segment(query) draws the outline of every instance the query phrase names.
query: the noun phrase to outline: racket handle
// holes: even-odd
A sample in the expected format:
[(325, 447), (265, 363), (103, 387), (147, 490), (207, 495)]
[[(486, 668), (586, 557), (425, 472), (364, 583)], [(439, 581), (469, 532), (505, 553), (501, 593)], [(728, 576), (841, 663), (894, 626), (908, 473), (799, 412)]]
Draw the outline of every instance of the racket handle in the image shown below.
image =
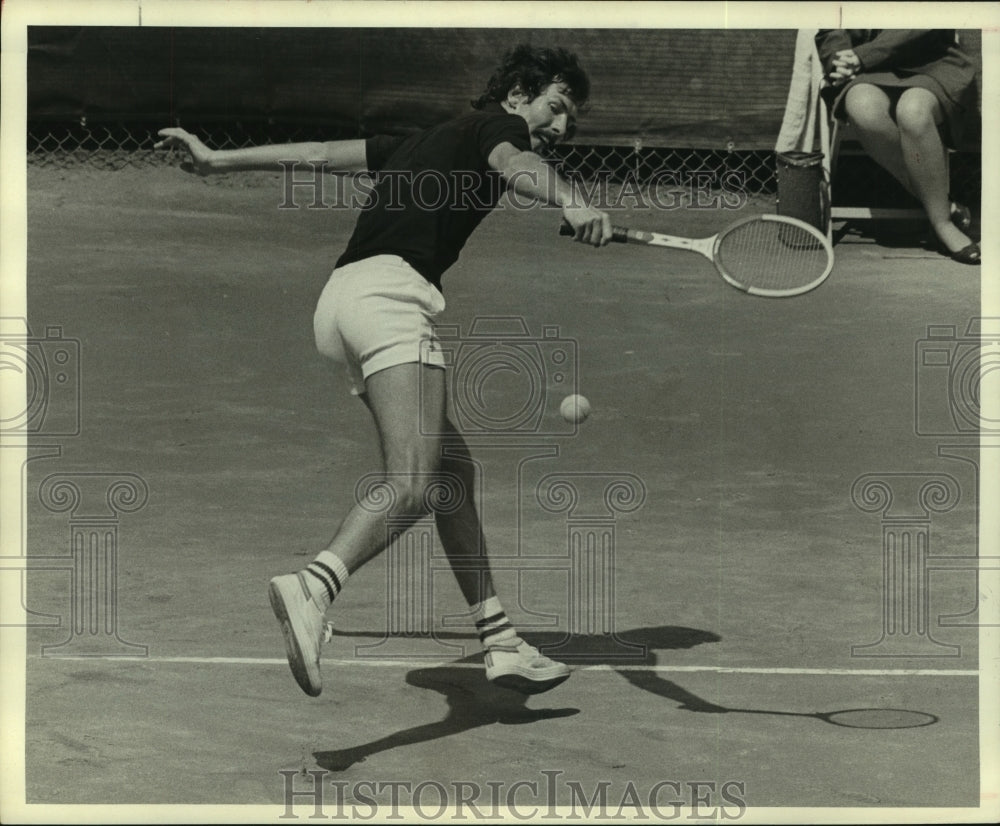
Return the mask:
[[(618, 243), (627, 243), (629, 239), (629, 229), (618, 226), (613, 226), (612, 229), (613, 230), (612, 241)], [(562, 236), (575, 236), (575, 231), (569, 223), (563, 222), (560, 227), (559, 234)]]

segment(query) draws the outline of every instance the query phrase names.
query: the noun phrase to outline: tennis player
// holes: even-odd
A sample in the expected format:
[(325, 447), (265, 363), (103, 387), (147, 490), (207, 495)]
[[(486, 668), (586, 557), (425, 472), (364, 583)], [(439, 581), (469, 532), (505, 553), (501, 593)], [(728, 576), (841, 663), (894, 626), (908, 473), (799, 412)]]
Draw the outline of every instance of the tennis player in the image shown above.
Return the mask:
[[(589, 78), (572, 52), (521, 45), (507, 53), (470, 113), (408, 137), (375, 136), (365, 140), (286, 144), (214, 152), (182, 128), (163, 129), (157, 147), (182, 147), (191, 154), (183, 169), (200, 175), (243, 170), (282, 171), (289, 161), (322, 164), (335, 171), (369, 171), (376, 176), (368, 205), (360, 211), (354, 231), (319, 299), (314, 318), (315, 342), (321, 353), (345, 365), (355, 394), (366, 404), (374, 419), (383, 458), (384, 481), (394, 502), (387, 514), (378, 498), (385, 490), (368, 492), (351, 507), (329, 544), (304, 570), (272, 578), (268, 597), (283, 632), (289, 664), (300, 687), (311, 697), (322, 693), (320, 654), (327, 610), (355, 572), (387, 547), (386, 517), (396, 524), (412, 524), (432, 511), (445, 552), (472, 612), (483, 648), (487, 679), (529, 695), (550, 689), (569, 677), (569, 668), (546, 657), (518, 636), (497, 597), (488, 564), (480, 519), (473, 497), (475, 473), (467, 445), (447, 416), (444, 360), (433, 323), (445, 307), (440, 280), (477, 226), (497, 204), (505, 189), (559, 208), (578, 241), (600, 247), (612, 241), (610, 216), (594, 208), (537, 153), (573, 135), (578, 111), (589, 97)], [(434, 511), (433, 492), (437, 483), (460, 485), (460, 506)], [(444, 184), (450, 189), (443, 198), (438, 188)]]

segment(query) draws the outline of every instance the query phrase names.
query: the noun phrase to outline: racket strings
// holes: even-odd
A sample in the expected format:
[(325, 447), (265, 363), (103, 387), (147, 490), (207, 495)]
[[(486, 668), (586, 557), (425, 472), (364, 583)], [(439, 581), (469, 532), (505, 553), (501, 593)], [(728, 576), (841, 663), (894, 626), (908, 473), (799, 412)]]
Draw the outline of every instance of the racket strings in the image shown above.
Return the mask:
[(753, 220), (736, 226), (722, 235), (718, 243), (716, 259), (721, 271), (743, 288), (779, 292), (792, 292), (805, 289), (824, 277), (831, 263), (829, 250), (823, 238), (804, 227), (779, 221)]

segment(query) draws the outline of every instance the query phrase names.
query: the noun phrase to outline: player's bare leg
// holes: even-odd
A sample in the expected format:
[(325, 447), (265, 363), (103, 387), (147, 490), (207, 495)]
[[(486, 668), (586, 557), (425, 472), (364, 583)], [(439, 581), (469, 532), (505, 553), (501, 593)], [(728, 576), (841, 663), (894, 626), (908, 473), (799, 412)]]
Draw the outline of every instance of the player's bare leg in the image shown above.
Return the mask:
[[(386, 510), (382, 496), (386, 491), (371, 491), (352, 507), (326, 549), (304, 571), (271, 580), (271, 602), (284, 630), (290, 665), (302, 689), (314, 697), (320, 693), (319, 651), (324, 627), (323, 614), (346, 583), (347, 577), (387, 547), (386, 519), (391, 516), (395, 528), (411, 524), (429, 513), (433, 504), (428, 492), (439, 479), (444, 486), (458, 480), (460, 506), (435, 515), (441, 539), (462, 591), (473, 610), (486, 653), (487, 678), (529, 694), (552, 688), (570, 676), (568, 667), (545, 658), (516, 635), (495, 594), (474, 497), (475, 481), (474, 467), (465, 444), (445, 415), (445, 372), (440, 368), (413, 363), (393, 366), (368, 377), (364, 399), (375, 421), (383, 458), (384, 482), (391, 495), (392, 506)], [(450, 449), (442, 452), (442, 433), (446, 436)]]
[(456, 508), (435, 513), (435, 521), (443, 549), (451, 562), (457, 582), (468, 604), (474, 605), (496, 595), (487, 557), (486, 543), (475, 499), (476, 487), (476, 467), (466, 443), (449, 419), (445, 417), (443, 427), (441, 471), (457, 482), (460, 488), (460, 499)]
[(494, 683), (527, 694), (535, 694), (554, 688), (570, 676), (569, 668), (546, 657), (520, 637), (510, 622), (496, 594), (488, 559), (481, 521), (475, 501), (476, 483), (476, 467), (465, 440), (446, 417), (443, 421), (442, 459), (441, 471), (460, 483), (462, 495), (457, 507), (439, 510), (435, 515), (439, 537), (465, 599), (472, 609), (477, 631), (483, 646), (487, 678)]
[[(369, 377), (363, 398), (374, 418), (383, 455), (384, 487), (380, 490), (369, 489), (363, 499), (353, 505), (326, 549), (302, 571), (273, 578), (268, 588), (272, 608), (282, 627), (290, 667), (302, 690), (315, 697), (322, 691), (319, 657), (325, 630), (325, 612), (346, 584), (348, 576), (387, 547), (386, 518), (393, 517), (394, 527), (414, 522), (428, 513), (427, 490), (440, 463), (440, 441), (432, 422), (444, 415), (444, 371), (418, 364), (404, 364), (388, 368)], [(421, 415), (433, 425), (421, 432)], [(389, 495), (391, 507), (386, 510), (384, 496)]]
[[(446, 415), (446, 376), (443, 369), (411, 363), (373, 375), (367, 383), (367, 401), (378, 426), (388, 479), (402, 478), (405, 486), (396, 493), (405, 508), (394, 514), (394, 522), (418, 519), (429, 511), (434, 505), (427, 495), (429, 486), (440, 477), (444, 492), (457, 482), (457, 507), (443, 507), (434, 514), (439, 536), (460, 588), (472, 611), (485, 653), (487, 679), (525, 693), (537, 693), (554, 687), (569, 677), (569, 668), (546, 658), (517, 635), (495, 593), (479, 514), (475, 503), (476, 473), (467, 445)], [(368, 543), (344, 560), (352, 571), (384, 548), (384, 523), (380, 521), (381, 535), (361, 534), (355, 538)], [(351, 538), (356, 508), (347, 521), (348, 530), (341, 529), (330, 548), (335, 550)]]
[(445, 409), (445, 376), (441, 368), (409, 362), (388, 368), (368, 377), (363, 398), (372, 414), (378, 434), (386, 485), (392, 496), (392, 507), (386, 511), (382, 497), (383, 491), (373, 490), (351, 508), (326, 550), (336, 554), (352, 573), (384, 550), (387, 544), (386, 518), (391, 517), (395, 527), (411, 524), (429, 513), (428, 491), (440, 469), (442, 422)]

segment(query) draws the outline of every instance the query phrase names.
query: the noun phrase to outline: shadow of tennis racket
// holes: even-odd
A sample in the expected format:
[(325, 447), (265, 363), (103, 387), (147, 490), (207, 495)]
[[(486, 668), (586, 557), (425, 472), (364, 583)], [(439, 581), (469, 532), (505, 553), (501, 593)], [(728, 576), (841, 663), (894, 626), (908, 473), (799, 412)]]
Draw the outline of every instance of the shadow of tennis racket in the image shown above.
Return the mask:
[(763, 714), (812, 718), (840, 727), (864, 729), (902, 729), (923, 727), (935, 724), (940, 720), (937, 716), (924, 712), (905, 709), (885, 708), (859, 708), (825, 712), (795, 712), (749, 709), (728, 709), (729, 712), (749, 714)]
[(622, 669), (618, 672), (632, 684), (649, 692), (679, 703), (679, 708), (698, 713), (721, 714), (751, 714), (796, 717), (818, 720), (833, 725), (846, 728), (887, 730), (925, 727), (939, 722), (939, 718), (931, 713), (906, 709), (886, 708), (859, 708), (838, 710), (826, 712), (796, 712), (777, 710), (730, 708), (709, 702), (651, 671)]

